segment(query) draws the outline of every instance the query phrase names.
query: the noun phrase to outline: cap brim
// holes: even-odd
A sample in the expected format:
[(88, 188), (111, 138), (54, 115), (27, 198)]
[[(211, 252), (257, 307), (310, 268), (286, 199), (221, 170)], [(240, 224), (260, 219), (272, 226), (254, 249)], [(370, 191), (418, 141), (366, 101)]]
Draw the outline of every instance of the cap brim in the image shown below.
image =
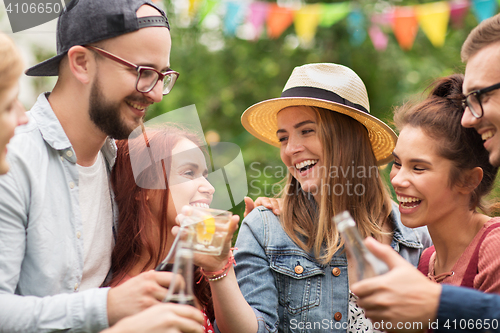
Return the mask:
[(59, 63), (66, 54), (66, 51), (65, 53), (57, 55), (34, 66), (25, 71), (26, 76), (58, 76)]
[(312, 106), (319, 107), (344, 114), (357, 120), (367, 128), (373, 151), (378, 165), (384, 165), (392, 161), (393, 157), (392, 153), (395, 147), (397, 140), (397, 136), (393, 130), (385, 123), (372, 115), (344, 105), (321, 99), (301, 97), (287, 97), (285, 98), (276, 98), (260, 102), (250, 107), (243, 113), (241, 118), (242, 124), (247, 131), (259, 139), (269, 144), (279, 147), (281, 147), (276, 135), (277, 128), (277, 113), (284, 108), (292, 106)]

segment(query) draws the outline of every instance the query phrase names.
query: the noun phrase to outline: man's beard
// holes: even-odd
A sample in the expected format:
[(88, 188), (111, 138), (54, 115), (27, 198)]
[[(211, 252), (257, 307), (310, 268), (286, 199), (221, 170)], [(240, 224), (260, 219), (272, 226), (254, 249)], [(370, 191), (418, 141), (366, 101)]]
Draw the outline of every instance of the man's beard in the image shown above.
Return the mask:
[[(104, 133), (110, 137), (118, 140), (127, 139), (131, 132), (136, 128), (129, 128), (122, 118), (120, 110), (120, 102), (115, 103), (106, 101), (101, 92), (100, 85), (96, 79), (91, 89), (89, 104), (89, 113), (91, 121)], [(140, 126), (142, 119), (137, 121), (137, 126)]]

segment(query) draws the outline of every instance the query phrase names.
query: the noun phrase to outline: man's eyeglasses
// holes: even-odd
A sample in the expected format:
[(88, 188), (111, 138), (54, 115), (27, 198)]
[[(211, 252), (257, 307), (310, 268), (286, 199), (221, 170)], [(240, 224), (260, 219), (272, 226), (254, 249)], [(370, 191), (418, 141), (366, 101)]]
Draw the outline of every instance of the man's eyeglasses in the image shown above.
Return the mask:
[(492, 91), (500, 88), (500, 82), (491, 86), (473, 91), (467, 94), (463, 100), (462, 99), (462, 104), (464, 108), (469, 107), (470, 112), (474, 117), (478, 119), (482, 117), (484, 113), (483, 108), (481, 101), (481, 95)]
[(170, 70), (162, 73), (151, 67), (143, 66), (139, 66), (110, 53), (110, 52), (104, 50), (93, 46), (87, 45), (85, 47), (90, 49), (107, 58), (134, 69), (137, 71), (136, 89), (138, 92), (145, 93), (150, 92), (155, 86), (160, 79), (163, 83), (163, 95), (167, 95), (171, 90), (175, 83), (180, 73)]

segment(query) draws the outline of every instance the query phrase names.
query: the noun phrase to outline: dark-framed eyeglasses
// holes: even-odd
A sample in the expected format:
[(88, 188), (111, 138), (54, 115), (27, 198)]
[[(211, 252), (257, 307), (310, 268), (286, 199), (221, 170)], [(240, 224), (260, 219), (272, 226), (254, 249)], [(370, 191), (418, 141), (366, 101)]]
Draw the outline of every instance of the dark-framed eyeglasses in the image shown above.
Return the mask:
[(161, 80), (163, 84), (163, 95), (167, 95), (173, 87), (180, 73), (170, 70), (162, 73), (152, 67), (136, 65), (113, 54), (100, 48), (89, 45), (84, 46), (107, 58), (134, 69), (137, 71), (136, 90), (142, 93), (148, 93), (154, 88), (159, 80)]
[(481, 95), (490, 92), (494, 90), (500, 89), (500, 83), (498, 83), (487, 87), (469, 92), (462, 101), (463, 108), (469, 107), (470, 112), (474, 117), (478, 119), (482, 117), (484, 113), (482, 104), (481, 99)]

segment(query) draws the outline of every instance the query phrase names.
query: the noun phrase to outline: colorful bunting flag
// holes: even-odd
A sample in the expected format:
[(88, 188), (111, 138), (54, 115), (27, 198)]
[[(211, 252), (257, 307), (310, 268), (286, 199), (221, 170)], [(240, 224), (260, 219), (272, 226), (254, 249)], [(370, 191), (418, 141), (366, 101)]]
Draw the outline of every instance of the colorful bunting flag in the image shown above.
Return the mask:
[(403, 50), (411, 50), (416, 36), (418, 31), (418, 22), (416, 17), (415, 12), (413, 7), (395, 7), (394, 14), (393, 31), (398, 42), (400, 46)]
[(369, 29), (368, 33), (373, 44), (375, 49), (379, 51), (383, 51), (387, 48), (388, 42), (388, 38), (386, 34), (382, 31), (378, 25), (373, 24)]
[(452, 1), (449, 3), (450, 7), (450, 15), (452, 27), (456, 29), (464, 27), (463, 26), (465, 17), (468, 11), (470, 4), (468, 0), (455, 0), (457, 1)]
[(191, 19), (195, 16), (198, 11), (200, 4), (202, 0), (189, 0), (188, 14)]
[(351, 45), (358, 46), (362, 44), (366, 38), (366, 34), (365, 19), (363, 13), (359, 9), (355, 9), (348, 15), (347, 20), (347, 28), (350, 35), (350, 40)]
[(447, 2), (442, 1), (438, 2), (424, 4), (415, 6), (418, 22), (424, 33), (435, 47), (440, 47), (444, 45), (450, 14), (450, 8)]
[(316, 33), (317, 27), (319, 23), (321, 6), (320, 4), (313, 4), (311, 5), (306, 5), (302, 7), (294, 13), (294, 24), (296, 33), (302, 43), (307, 44), (311, 42), (314, 37)]
[(269, 3), (259, 1), (251, 3), (249, 8), (250, 12), (249, 14), (248, 21), (250, 22), (254, 29), (255, 34), (254, 37), (255, 40), (258, 39), (262, 32), (264, 24), (268, 15)]
[[(388, 7), (381, 12), (369, 13), (370, 24), (367, 30), (366, 15), (357, 9), (353, 9), (352, 1), (348, 1), (332, 3), (319, 3), (304, 5), (299, 8), (280, 7), (277, 3), (250, 0), (245, 2), (236, 0), (189, 0), (189, 6), (181, 6), (179, 11), (184, 18), (192, 21), (195, 16), (200, 24), (207, 16), (215, 11), (218, 5), (225, 6), (224, 31), (226, 35), (235, 35), (237, 28), (248, 18), (243, 30), (248, 38), (256, 40), (261, 36), (265, 21), (268, 38), (278, 38), (293, 22), (296, 33), (303, 45), (311, 42), (315, 36), (318, 26), (329, 27), (347, 17), (346, 22), (351, 44), (360, 45), (366, 38), (367, 31), (375, 48), (380, 51), (386, 49), (388, 41), (385, 27), (391, 27), (401, 48), (405, 50), (411, 50), (420, 25), (424, 33), (435, 47), (444, 46), (449, 20), (454, 28), (461, 28), (470, 6), (479, 22), (494, 15), (497, 11), (500, 0), (458, 0), (431, 2), (413, 6), (401, 7), (402, 6)], [(157, 3), (166, 0), (152, 0)], [(239, 38), (245, 38), (239, 33)], [(288, 3), (291, 1), (280, 1)]]
[(218, 4), (219, 4), (219, 0), (205, 0), (201, 6), (199, 13), (199, 20), (200, 24), (203, 22), (207, 15), (213, 12)]
[(272, 4), (269, 9), (267, 21), (267, 33), (270, 38), (278, 38), (293, 22), (293, 9), (281, 7), (276, 4)]
[(244, 18), (245, 12), (243, 4), (239, 2), (228, 2), (227, 5), (225, 18), (224, 23), (224, 31), (226, 35), (235, 35), (237, 27), (241, 24)]
[(350, 2), (346, 2), (327, 4), (321, 4), (321, 16), (319, 25), (323, 27), (329, 27), (346, 17), (351, 11), (351, 7)]
[(479, 22), (480, 22), (488, 18), (493, 16), (496, 13), (498, 4), (497, 4), (496, 0), (472, 0), (472, 9), (478, 21)]
[(385, 12), (381, 13), (376, 13), (371, 16), (371, 22), (379, 26), (392, 26), (394, 21), (394, 10), (392, 7), (391, 9)]

